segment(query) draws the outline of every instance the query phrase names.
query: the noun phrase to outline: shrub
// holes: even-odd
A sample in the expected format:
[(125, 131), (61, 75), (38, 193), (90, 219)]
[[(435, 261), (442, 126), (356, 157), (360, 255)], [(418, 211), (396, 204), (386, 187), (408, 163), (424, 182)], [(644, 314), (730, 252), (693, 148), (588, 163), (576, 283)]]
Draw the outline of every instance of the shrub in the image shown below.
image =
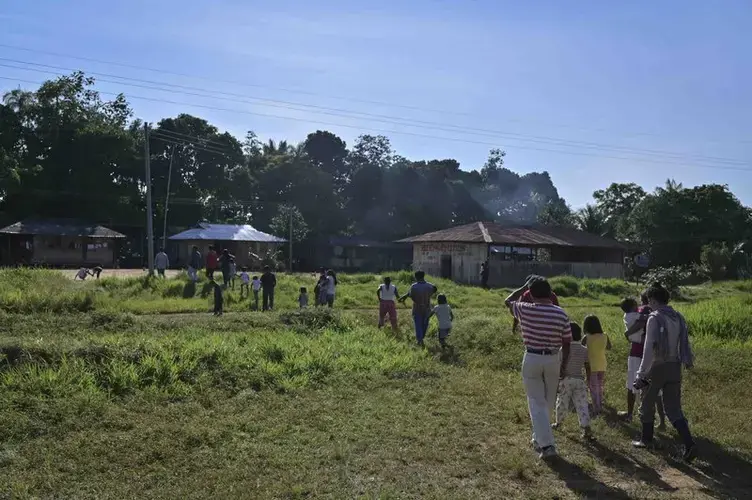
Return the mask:
[(690, 276), (691, 274), (687, 268), (679, 266), (673, 267), (659, 267), (649, 270), (643, 275), (643, 279), (647, 284), (651, 284), (655, 282), (659, 282), (673, 294), (675, 294), (679, 292), (680, 285), (684, 283)]
[(701, 251), (700, 262), (702, 270), (713, 280), (723, 280), (727, 275), (729, 266), (732, 260), (732, 252), (724, 242), (719, 244), (711, 244), (703, 246)]
[(330, 308), (322, 307), (290, 311), (286, 311), (280, 314), (279, 318), (282, 323), (293, 327), (297, 330), (306, 333), (328, 329), (339, 331), (347, 331), (353, 326), (343, 319), (340, 312)]
[(569, 276), (552, 277), (549, 281), (553, 291), (557, 296), (564, 297), (571, 297), (579, 295), (580, 285), (579, 279)]

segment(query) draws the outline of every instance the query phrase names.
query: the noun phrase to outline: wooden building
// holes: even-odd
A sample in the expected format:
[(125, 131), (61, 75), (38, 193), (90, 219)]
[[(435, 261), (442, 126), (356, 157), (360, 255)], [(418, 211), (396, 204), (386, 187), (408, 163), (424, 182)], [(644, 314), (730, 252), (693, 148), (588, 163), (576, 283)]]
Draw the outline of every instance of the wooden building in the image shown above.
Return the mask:
[(412, 260), (412, 249), (410, 245), (403, 243), (376, 241), (353, 236), (333, 236), (308, 245), (297, 252), (301, 270), (316, 270), (322, 267), (342, 272), (378, 272), (408, 269)]
[(546, 276), (566, 275), (591, 278), (623, 278), (623, 264), (626, 247), (617, 241), (574, 229), (536, 225), (532, 226), (515, 226), (489, 222), (476, 222), (401, 240), (400, 242), (413, 244), (413, 268), (422, 270), (429, 274), (472, 284), (480, 283), (481, 264), (488, 260), (490, 269), (489, 284), (493, 286), (514, 286), (520, 284), (530, 273)]
[(125, 238), (123, 234), (99, 225), (66, 219), (28, 220), (15, 223), (0, 230), (0, 235), (4, 241), (0, 245), (3, 265), (35, 265), (57, 267), (76, 267), (100, 265), (104, 267), (117, 267), (117, 243)]
[(173, 248), (175, 255), (170, 255), (172, 267), (185, 267), (188, 263), (193, 246), (197, 246), (205, 259), (210, 246), (214, 246), (219, 254), (225, 249), (229, 250), (235, 257), (238, 268), (245, 266), (252, 267), (258, 262), (253, 255), (264, 257), (268, 252), (276, 252), (287, 240), (258, 230), (249, 225), (239, 225), (200, 223), (195, 227), (169, 237), (169, 241), (176, 244)]

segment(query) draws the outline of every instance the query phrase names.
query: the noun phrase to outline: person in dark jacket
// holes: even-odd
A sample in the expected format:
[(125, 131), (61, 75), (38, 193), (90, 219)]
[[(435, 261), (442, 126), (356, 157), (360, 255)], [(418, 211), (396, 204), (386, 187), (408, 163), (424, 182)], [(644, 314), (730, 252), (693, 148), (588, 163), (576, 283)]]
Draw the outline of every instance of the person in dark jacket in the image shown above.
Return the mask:
[(221, 255), (218, 260), (223, 277), (223, 281), (225, 290), (231, 282), (234, 277), (234, 273), (232, 269), (234, 263), (235, 257), (230, 253), (228, 249), (224, 249)]
[(187, 272), (190, 279), (194, 283), (198, 281), (198, 270), (201, 269), (202, 263), (202, 256), (199, 251), (197, 246), (192, 246), (192, 252), (190, 258)]
[(488, 284), (490, 273), (489, 263), (490, 262), (486, 261), (481, 264), (481, 274), (480, 272), (481, 280), (481, 286), (485, 289), (489, 289)]
[(217, 281), (212, 281), (213, 290), (214, 296), (214, 316), (221, 316), (223, 313), (223, 294), (222, 287)]
[(262, 288), (262, 311), (273, 310), (274, 304), (274, 290), (277, 283), (275, 274), (271, 270), (270, 266), (264, 266), (264, 271), (260, 279)]

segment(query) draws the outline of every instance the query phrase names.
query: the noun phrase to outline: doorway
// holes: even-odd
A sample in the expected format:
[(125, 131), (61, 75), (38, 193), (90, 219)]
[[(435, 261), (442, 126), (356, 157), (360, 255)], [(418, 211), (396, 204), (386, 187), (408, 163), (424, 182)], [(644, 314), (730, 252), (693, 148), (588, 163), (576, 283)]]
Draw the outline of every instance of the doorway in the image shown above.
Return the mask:
[(451, 255), (443, 255), (440, 261), (441, 273), (441, 277), (445, 279), (452, 279), (452, 259)]

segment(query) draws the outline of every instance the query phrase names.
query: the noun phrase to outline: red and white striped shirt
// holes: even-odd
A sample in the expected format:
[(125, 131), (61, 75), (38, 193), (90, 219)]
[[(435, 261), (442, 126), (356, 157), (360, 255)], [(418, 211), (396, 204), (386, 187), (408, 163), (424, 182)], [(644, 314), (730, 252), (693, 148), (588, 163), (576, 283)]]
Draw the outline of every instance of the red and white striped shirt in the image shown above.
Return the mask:
[(514, 316), (519, 319), (523, 342), (526, 347), (534, 349), (557, 349), (566, 343), (571, 343), (572, 338), (569, 318), (563, 309), (553, 304), (528, 303), (524, 302), (512, 302), (512, 311)]

